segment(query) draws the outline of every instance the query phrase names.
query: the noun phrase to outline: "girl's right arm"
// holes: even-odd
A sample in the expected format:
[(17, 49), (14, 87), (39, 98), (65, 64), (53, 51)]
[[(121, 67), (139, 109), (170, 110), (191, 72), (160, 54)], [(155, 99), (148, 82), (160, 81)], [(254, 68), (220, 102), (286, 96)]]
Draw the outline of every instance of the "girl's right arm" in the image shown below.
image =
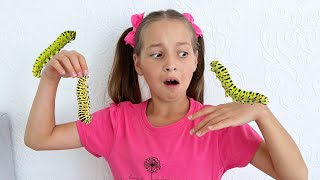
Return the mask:
[(63, 50), (52, 58), (47, 64), (41, 75), (41, 79), (38, 88), (29, 116), (26, 128), (24, 140), (27, 146), (35, 150), (49, 150), (68, 149), (82, 147), (79, 137), (76, 125), (76, 122), (72, 122), (58, 125), (55, 124), (55, 100), (57, 88), (61, 77), (73, 77), (73, 78), (88, 74), (88, 68), (84, 57), (79, 53), (75, 51), (67, 51)]

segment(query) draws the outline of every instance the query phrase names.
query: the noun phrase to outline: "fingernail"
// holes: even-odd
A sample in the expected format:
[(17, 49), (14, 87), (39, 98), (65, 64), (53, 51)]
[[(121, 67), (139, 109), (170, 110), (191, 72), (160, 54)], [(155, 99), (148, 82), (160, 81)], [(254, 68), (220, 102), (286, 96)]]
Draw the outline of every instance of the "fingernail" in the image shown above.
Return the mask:
[(83, 73), (79, 72), (77, 73), (78, 77), (81, 77), (83, 75), (81, 74)]
[(61, 71), (60, 74), (63, 75), (65, 74), (65, 71)]
[(196, 134), (198, 137), (202, 136), (202, 133), (201, 132), (197, 132)]
[(191, 136), (192, 135), (194, 134), (194, 130), (193, 128), (190, 132)]
[(88, 71), (86, 70), (84, 70), (83, 73), (84, 75), (88, 75)]
[(192, 115), (189, 115), (188, 118), (190, 121), (192, 119)]
[(72, 77), (76, 77), (77, 76), (75, 72), (72, 72), (71, 75)]

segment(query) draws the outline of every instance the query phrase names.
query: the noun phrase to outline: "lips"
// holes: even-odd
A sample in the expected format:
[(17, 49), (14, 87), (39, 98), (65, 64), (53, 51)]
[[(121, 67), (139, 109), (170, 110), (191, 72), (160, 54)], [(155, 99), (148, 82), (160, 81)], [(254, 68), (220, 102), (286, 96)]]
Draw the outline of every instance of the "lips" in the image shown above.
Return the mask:
[(179, 82), (177, 78), (167, 78), (164, 82), (165, 85), (175, 85), (179, 84)]

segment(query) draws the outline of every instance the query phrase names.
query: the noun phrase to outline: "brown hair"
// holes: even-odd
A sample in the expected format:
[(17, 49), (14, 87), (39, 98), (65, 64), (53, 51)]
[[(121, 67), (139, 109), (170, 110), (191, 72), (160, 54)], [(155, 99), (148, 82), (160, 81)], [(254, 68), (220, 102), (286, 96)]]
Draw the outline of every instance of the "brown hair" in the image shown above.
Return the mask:
[(141, 33), (150, 23), (161, 20), (166, 19), (174, 19), (179, 20), (185, 23), (190, 30), (194, 32), (192, 40), (193, 51), (196, 52), (198, 49), (198, 64), (196, 70), (193, 74), (190, 84), (187, 90), (187, 96), (196, 100), (203, 103), (204, 79), (203, 75), (204, 71), (204, 44), (203, 37), (199, 36), (197, 39), (194, 30), (192, 26), (186, 18), (180, 13), (174, 10), (169, 9), (165, 11), (156, 11), (149, 14), (145, 17), (137, 29), (135, 39), (135, 48), (128, 44), (126, 46), (124, 39), (127, 34), (134, 29), (131, 27), (126, 29), (120, 37), (117, 44), (116, 49), (113, 65), (109, 78), (108, 85), (108, 91), (109, 95), (113, 101), (117, 104), (124, 101), (129, 101), (134, 104), (139, 103), (142, 101), (137, 72), (135, 70), (133, 57), (133, 53), (139, 55), (142, 47)]

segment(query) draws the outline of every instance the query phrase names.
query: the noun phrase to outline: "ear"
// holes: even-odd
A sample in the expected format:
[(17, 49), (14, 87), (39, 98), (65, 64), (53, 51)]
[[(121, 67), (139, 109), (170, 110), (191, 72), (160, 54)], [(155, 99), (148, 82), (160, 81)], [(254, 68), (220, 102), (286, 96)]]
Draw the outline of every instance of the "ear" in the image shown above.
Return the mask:
[(135, 69), (138, 75), (143, 75), (140, 62), (139, 58), (134, 52), (133, 57)]

